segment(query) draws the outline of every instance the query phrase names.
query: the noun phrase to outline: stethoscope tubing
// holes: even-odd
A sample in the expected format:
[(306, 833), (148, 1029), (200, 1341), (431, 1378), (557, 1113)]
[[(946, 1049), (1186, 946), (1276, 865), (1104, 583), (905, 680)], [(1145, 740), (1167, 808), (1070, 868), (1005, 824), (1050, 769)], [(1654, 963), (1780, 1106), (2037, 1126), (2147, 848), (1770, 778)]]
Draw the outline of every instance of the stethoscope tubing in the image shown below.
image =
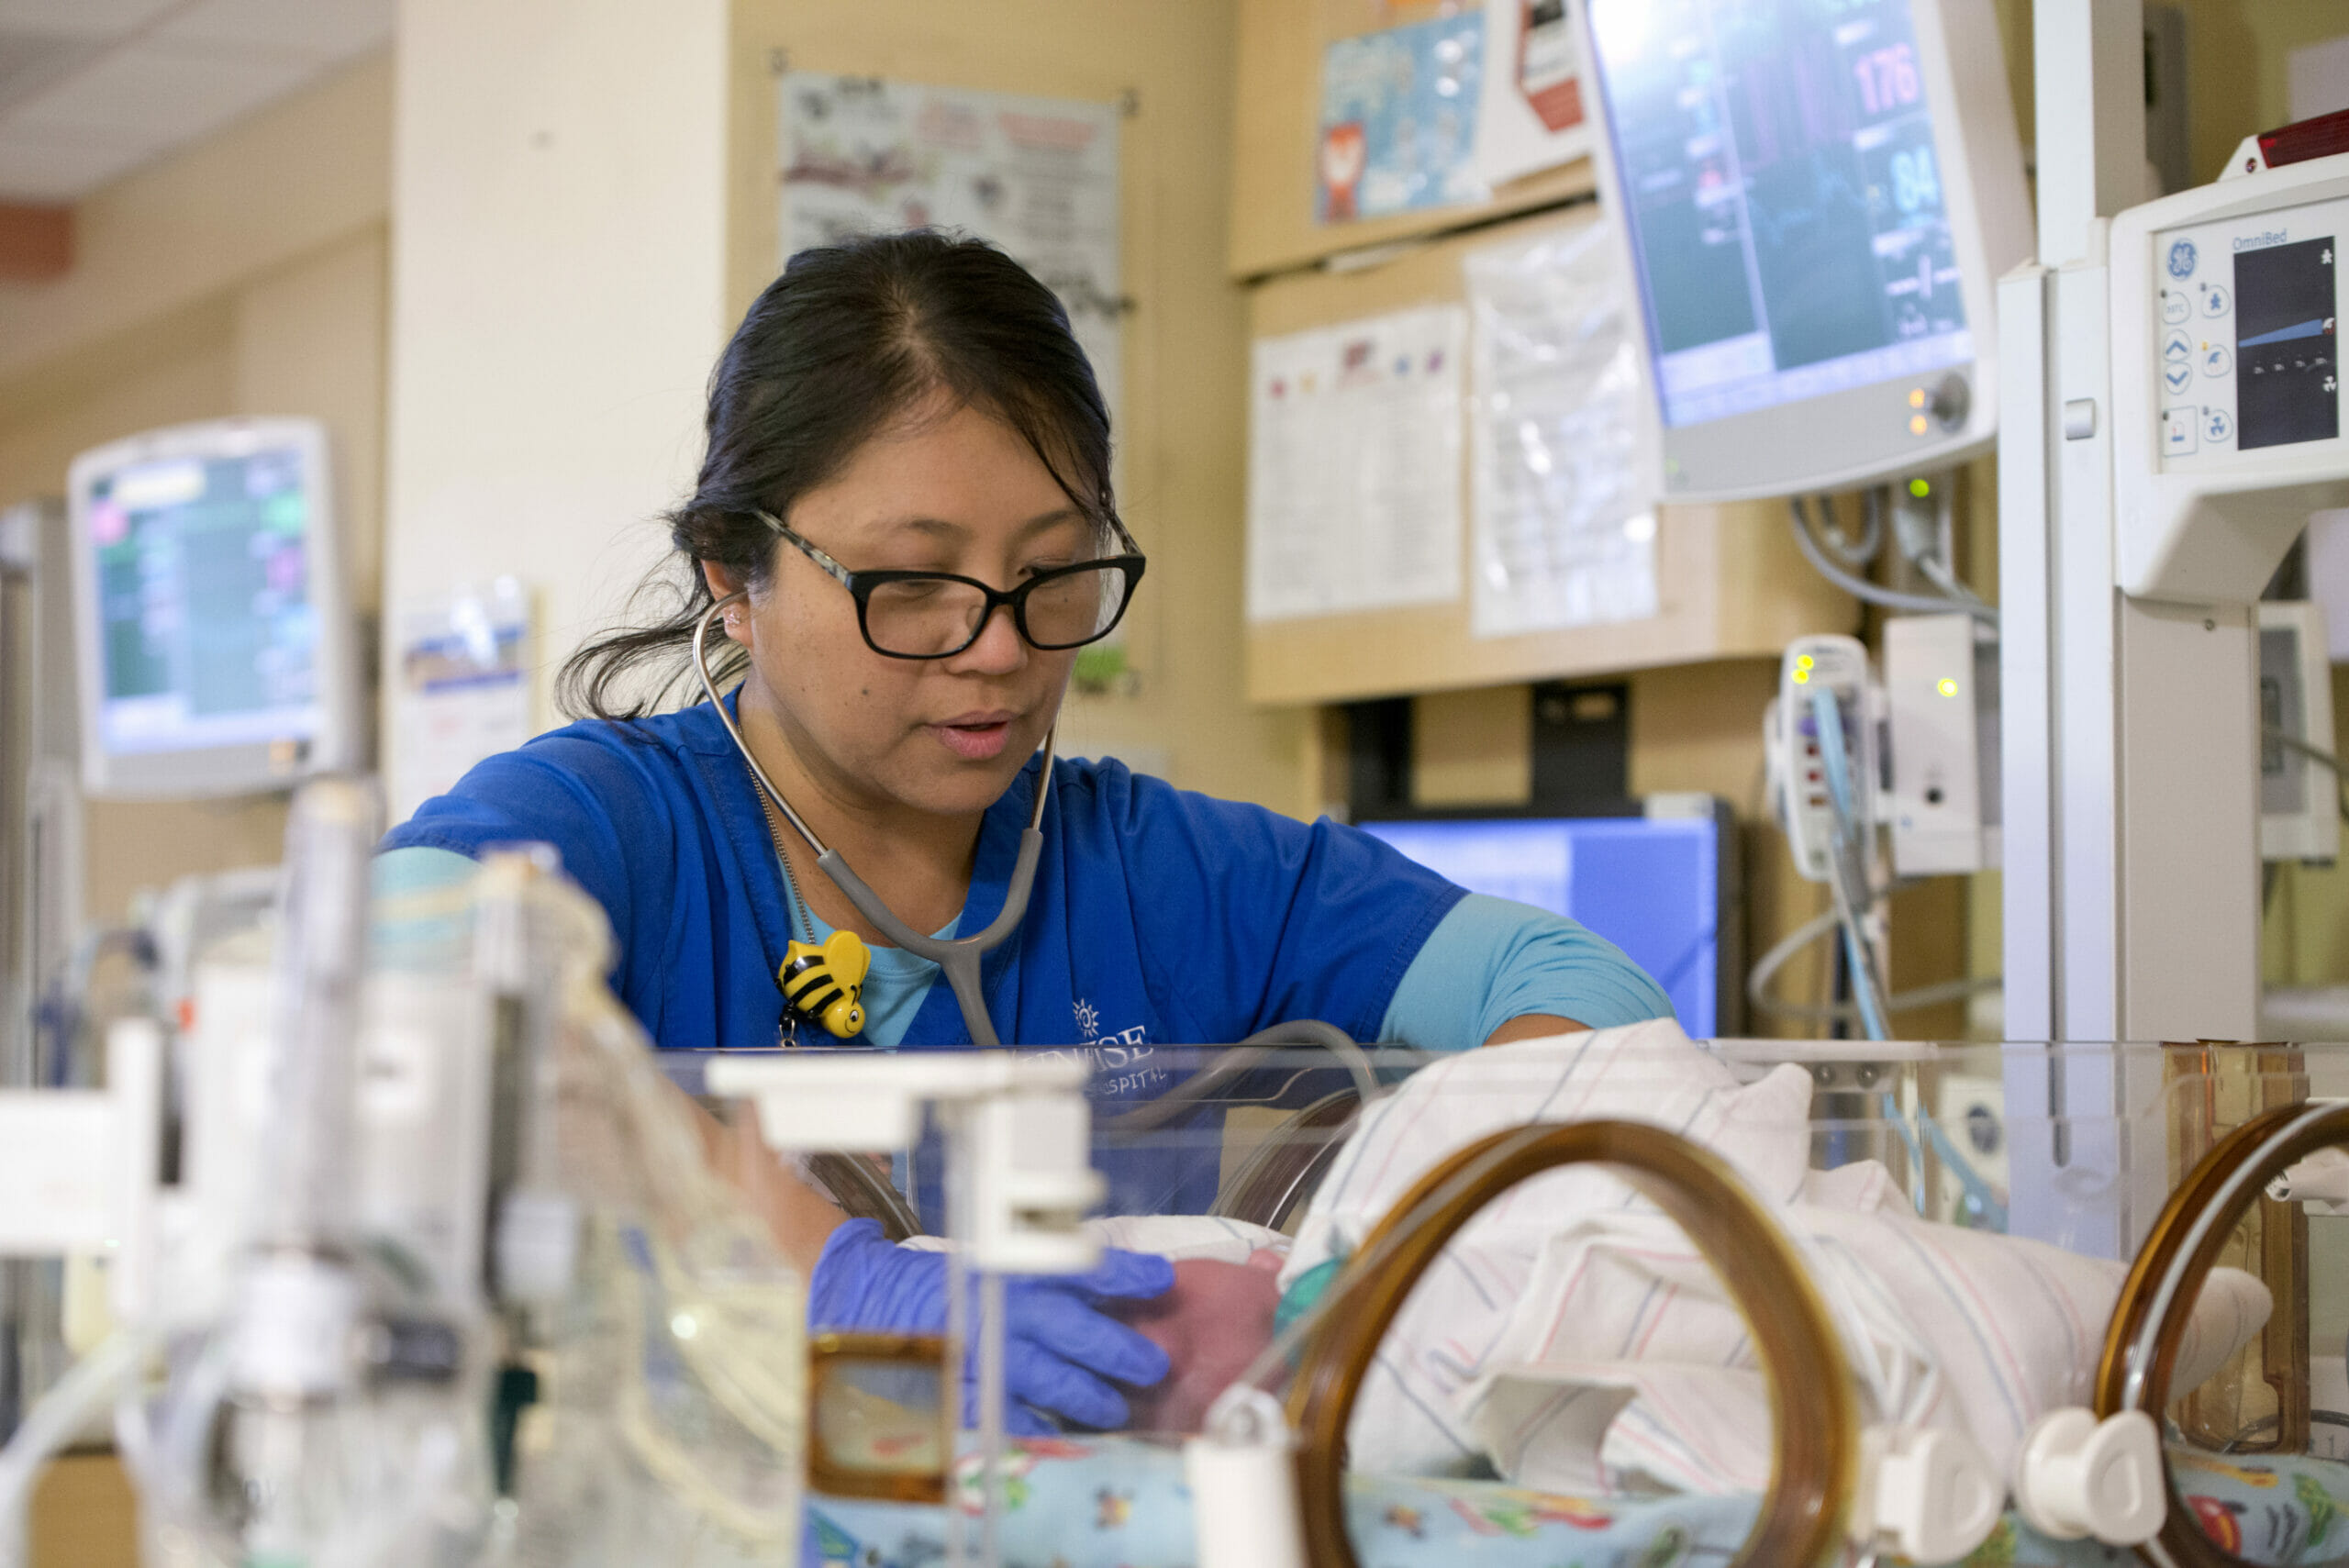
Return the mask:
[(1042, 844), (1041, 824), (1051, 792), (1055, 732), (1048, 731), (1041, 748), (1041, 764), (1030, 819), (1023, 831), (1001, 911), (985, 929), (972, 936), (946, 939), (916, 931), (900, 920), (836, 850), (826, 845), (787, 801), (752, 753), (733, 715), (728, 710), (710, 672), (706, 643), (709, 628), (729, 606), (747, 601), (747, 589), (718, 599), (696, 624), (691, 644), (692, 660), (701, 685), (717, 716), (762, 790), (817, 857), (817, 864), (861, 913), (893, 944), (939, 965), (949, 983), (974, 1046), (990, 1049), (1000, 1047), (980, 984), (984, 957), (1008, 940), (1024, 918), (1030, 903)]

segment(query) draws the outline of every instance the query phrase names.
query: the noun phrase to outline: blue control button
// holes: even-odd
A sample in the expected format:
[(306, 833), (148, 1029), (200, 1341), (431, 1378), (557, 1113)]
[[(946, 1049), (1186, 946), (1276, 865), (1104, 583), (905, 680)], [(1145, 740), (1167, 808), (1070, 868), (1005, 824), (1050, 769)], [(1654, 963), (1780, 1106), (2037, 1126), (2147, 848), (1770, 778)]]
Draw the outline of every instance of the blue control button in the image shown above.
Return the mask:
[(2167, 271), (2172, 277), (2181, 279), (2188, 277), (2195, 272), (2198, 258), (2195, 245), (2190, 240), (2179, 239), (2171, 243), (2167, 257)]
[(2212, 344), (2205, 349), (2201, 361), (2201, 369), (2205, 375), (2216, 377), (2227, 374), (2232, 368), (2232, 359), (2228, 350), (2223, 345)]
[(2184, 291), (2164, 291), (2162, 312), (2164, 322), (2173, 326), (2183, 325), (2192, 313), (2191, 302)]
[(2189, 454), (2197, 450), (2198, 409), (2190, 405), (2165, 410), (2163, 421), (2163, 443), (2165, 455), (2173, 456)]
[(2183, 331), (2174, 330), (2165, 337), (2163, 347), (2163, 353), (2165, 360), (2172, 362), (2182, 362), (2190, 359), (2194, 350), (2194, 345), (2190, 338)]
[(2215, 284), (2206, 284), (2203, 288), (2202, 302), (2203, 316), (2214, 318), (2226, 315), (2231, 306), (2231, 296), (2228, 290), (2222, 285)]
[(2168, 390), (2176, 395), (2186, 392), (2192, 379), (2193, 372), (2190, 364), (2174, 363), (2165, 368), (2165, 380)]
[(2202, 436), (2205, 440), (2214, 445), (2223, 443), (2231, 439), (2232, 432), (2232, 420), (2226, 410), (2213, 407), (2204, 410)]

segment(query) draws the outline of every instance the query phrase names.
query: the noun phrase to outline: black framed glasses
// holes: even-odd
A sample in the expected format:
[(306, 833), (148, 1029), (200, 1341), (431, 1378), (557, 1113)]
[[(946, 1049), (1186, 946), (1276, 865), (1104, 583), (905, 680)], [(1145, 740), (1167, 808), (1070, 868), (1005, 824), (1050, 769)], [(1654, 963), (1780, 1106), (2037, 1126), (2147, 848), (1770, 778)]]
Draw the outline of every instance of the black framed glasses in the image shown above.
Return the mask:
[(861, 631), (873, 651), (893, 659), (929, 660), (952, 657), (974, 644), (997, 607), (1008, 607), (1019, 637), (1039, 651), (1064, 651), (1099, 640), (1117, 627), (1147, 563), (1120, 524), (1109, 522), (1123, 552), (1040, 572), (1009, 592), (953, 573), (897, 570), (851, 571), (772, 515), (761, 511), (757, 517), (850, 592), (857, 603)]

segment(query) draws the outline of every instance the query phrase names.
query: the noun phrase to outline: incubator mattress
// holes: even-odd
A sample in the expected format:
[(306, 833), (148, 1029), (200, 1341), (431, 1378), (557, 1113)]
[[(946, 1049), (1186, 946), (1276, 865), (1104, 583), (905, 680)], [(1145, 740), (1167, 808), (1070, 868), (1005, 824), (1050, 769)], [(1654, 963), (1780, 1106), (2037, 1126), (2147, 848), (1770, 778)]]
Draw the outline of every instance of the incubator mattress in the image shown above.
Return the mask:
[[(1744, 1537), (1757, 1507), (1753, 1496), (1675, 1496), (1586, 1500), (1485, 1482), (1354, 1476), (1347, 1497), (1353, 1540), (1364, 1568), (1664, 1568), (1728, 1562)], [(1190, 1501), (1179, 1450), (1141, 1439), (1015, 1440), (1009, 1452), (1002, 1540), (1005, 1568), (1188, 1568), (1193, 1562)], [(2207, 1536), (2249, 1563), (2276, 1568), (2336, 1560), (2349, 1552), (2349, 1462), (2298, 1456), (2228, 1459), (2174, 1448), (2171, 1471)], [(810, 1496), (807, 1562), (836, 1568), (928, 1568), (944, 1559), (944, 1509)], [(1966, 1562), (1968, 1568), (2083, 1568), (2135, 1563), (2134, 1554), (2085, 1542), (2050, 1542), (2010, 1516)], [(977, 1507), (976, 1459), (961, 1466), (962, 1506)]]

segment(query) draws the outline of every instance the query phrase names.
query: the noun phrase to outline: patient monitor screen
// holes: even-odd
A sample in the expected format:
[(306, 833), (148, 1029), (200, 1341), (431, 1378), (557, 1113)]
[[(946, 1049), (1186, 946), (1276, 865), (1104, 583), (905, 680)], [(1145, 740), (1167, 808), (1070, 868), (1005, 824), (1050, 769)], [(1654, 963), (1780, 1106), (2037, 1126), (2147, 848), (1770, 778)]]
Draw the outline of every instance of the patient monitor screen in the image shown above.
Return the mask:
[(2290, 243), (2240, 250), (2232, 257), (2236, 324), (2237, 446), (2239, 450), (2334, 439), (2340, 434), (2334, 240), (2329, 236)]
[(1924, 82), (1906, 0), (1593, 0), (1590, 11), (1665, 424), (1685, 427), (1853, 387), (1920, 375), (1974, 358)]
[(300, 451), (264, 450), (239, 456), (169, 458), (139, 462), (93, 476), (84, 503), (95, 588), (100, 679), (96, 716), (104, 748), (115, 755), (186, 751), (261, 742), (308, 740), (319, 726), (318, 633), (309, 549), (312, 513)]

